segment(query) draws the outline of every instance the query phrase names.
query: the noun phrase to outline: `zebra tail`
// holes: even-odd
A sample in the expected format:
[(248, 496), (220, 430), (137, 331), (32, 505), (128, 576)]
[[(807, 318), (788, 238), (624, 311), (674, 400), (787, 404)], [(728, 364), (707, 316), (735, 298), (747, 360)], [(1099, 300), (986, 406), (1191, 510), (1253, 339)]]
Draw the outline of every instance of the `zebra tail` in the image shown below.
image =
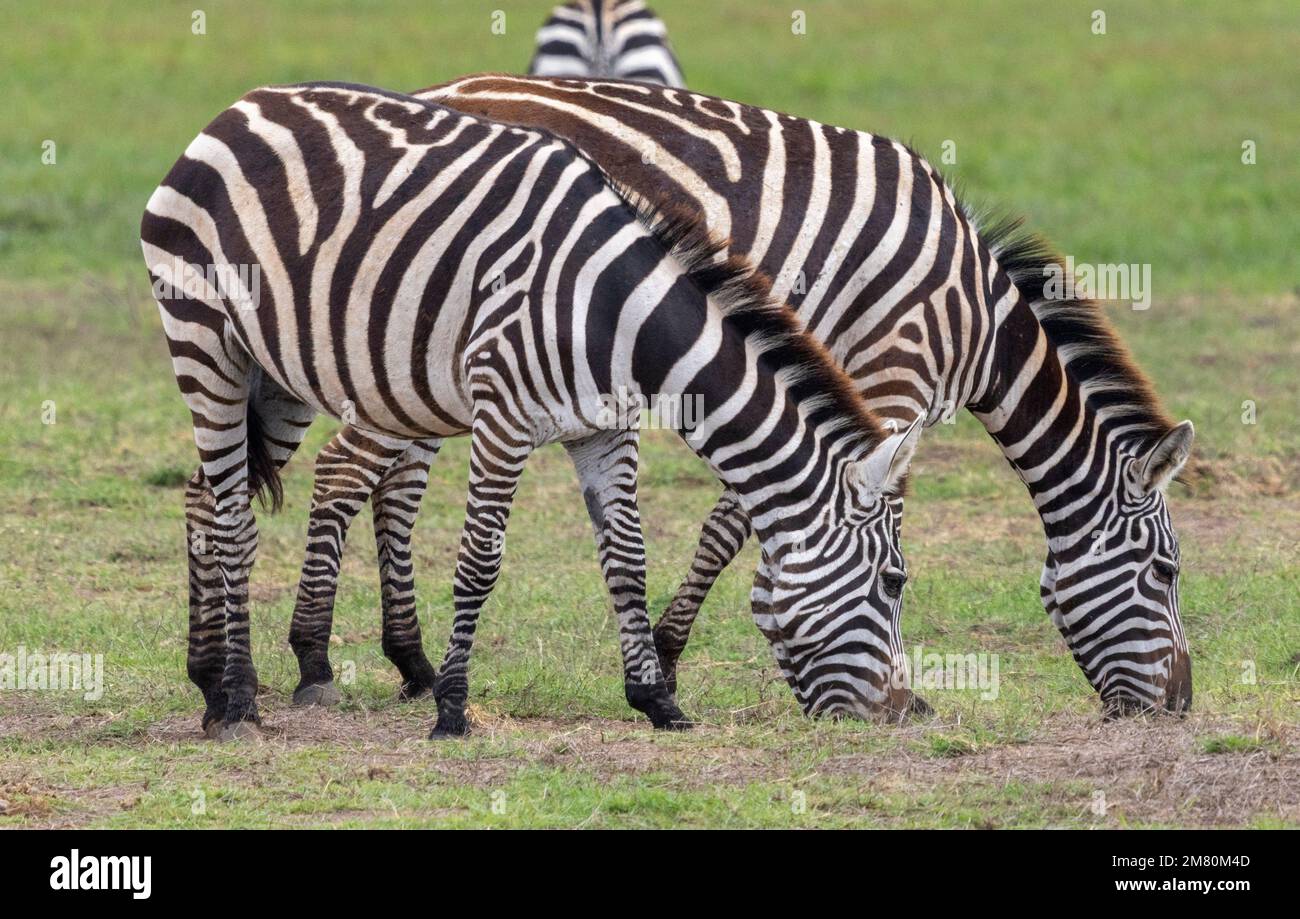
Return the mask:
[(248, 479), (250, 492), (257, 497), (262, 507), (274, 515), (283, 506), (283, 485), (278, 467), (270, 453), (262, 421), (250, 398), (247, 410), (246, 427)]

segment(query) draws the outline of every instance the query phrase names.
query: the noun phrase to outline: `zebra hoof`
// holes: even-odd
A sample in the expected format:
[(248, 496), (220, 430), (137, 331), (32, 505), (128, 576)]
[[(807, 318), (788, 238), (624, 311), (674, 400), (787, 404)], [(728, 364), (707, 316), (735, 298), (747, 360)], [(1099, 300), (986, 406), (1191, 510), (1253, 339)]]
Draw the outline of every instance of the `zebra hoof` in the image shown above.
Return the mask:
[(433, 695), (438, 675), (436, 669), (421, 655), (411, 663), (399, 664), (399, 671), (402, 677), (402, 681), (397, 696), (399, 702), (411, 701), (428, 696)]
[(675, 704), (669, 703), (654, 706), (647, 714), (656, 730), (683, 731), (693, 728), (696, 724), (688, 719)]
[(653, 723), (655, 730), (678, 731), (687, 731), (693, 729), (697, 724), (690, 720), (683, 714), (679, 712), (677, 718), (663, 723)]
[(630, 706), (646, 715), (657, 730), (686, 730), (693, 725), (681, 711), (663, 683), (652, 684), (634, 683), (626, 683), (625, 688), (625, 696)]
[(294, 692), (292, 701), (295, 706), (317, 706), (328, 707), (336, 705), (341, 701), (341, 694), (333, 682), (319, 683), (301, 687)]
[(205, 737), (209, 739), (215, 739), (220, 732), (224, 719), (224, 710), (219, 711), (210, 709), (205, 712), (201, 722), (201, 729)]
[(429, 740), (435, 740), (464, 737), (469, 734), (470, 729), (468, 721), (463, 714), (449, 713), (440, 713), (435, 726), (429, 736)]
[(238, 721), (230, 723), (224, 723), (210, 727), (210, 737), (219, 742), (244, 741), (259, 741), (263, 739), (264, 735), (258, 724), (253, 721)]

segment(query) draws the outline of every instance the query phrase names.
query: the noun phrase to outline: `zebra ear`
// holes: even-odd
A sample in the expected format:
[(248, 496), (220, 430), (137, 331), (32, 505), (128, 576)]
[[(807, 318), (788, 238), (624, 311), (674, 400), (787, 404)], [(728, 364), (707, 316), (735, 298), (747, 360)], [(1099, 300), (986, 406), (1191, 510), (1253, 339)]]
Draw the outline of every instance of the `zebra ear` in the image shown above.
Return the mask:
[(863, 459), (849, 465), (846, 479), (863, 506), (868, 506), (883, 496), (899, 494), (909, 466), (919, 441), (920, 434), (923, 428), (923, 418), (918, 417), (904, 431), (890, 435), (879, 444)]
[(1149, 452), (1141, 464), (1140, 481), (1147, 495), (1157, 490), (1163, 491), (1182, 469), (1189, 457), (1194, 435), (1193, 422), (1185, 420), (1168, 432)]

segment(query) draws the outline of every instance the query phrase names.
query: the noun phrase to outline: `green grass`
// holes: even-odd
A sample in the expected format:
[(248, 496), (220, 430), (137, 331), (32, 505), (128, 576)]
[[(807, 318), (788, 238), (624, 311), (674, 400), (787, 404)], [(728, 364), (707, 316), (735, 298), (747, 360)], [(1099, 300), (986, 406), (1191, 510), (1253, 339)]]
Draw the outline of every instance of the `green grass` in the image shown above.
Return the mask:
[(1211, 754), (1227, 754), (1248, 753), (1270, 750), (1272, 746), (1266, 739), (1233, 735), (1204, 738), (1201, 745), (1204, 752)]
[[(1000, 694), (933, 690), (936, 721), (906, 728), (813, 723), (801, 718), (746, 610), (751, 545), (714, 590), (682, 666), (681, 704), (705, 726), (683, 737), (646, 731), (623, 702), (617, 638), (572, 470), (556, 447), (531, 462), (512, 518), (505, 573), (483, 617), (471, 685), (479, 730), (464, 744), (425, 744), (433, 707), (392, 702), (398, 680), (379, 650), (379, 601), (368, 515), (354, 525), (339, 592), (332, 661), (356, 670), (339, 711), (304, 715), (286, 707), (297, 666), (285, 642), (304, 537), (312, 455), (334, 428), (320, 421), (286, 476), (286, 512), (260, 516), (261, 546), (254, 582), (254, 650), (273, 736), (265, 745), (221, 747), (198, 740), (199, 696), (186, 679), (182, 484), (196, 458), (140, 263), (135, 231), (144, 199), (191, 137), (220, 109), (254, 84), (329, 77), (411, 89), (470, 71), (523, 68), (546, 4), (509, 4), (507, 35), (492, 36), (487, 4), (207, 4), (207, 36), (189, 34), (191, 5), (9, 3), (0, 11), (7, 109), (0, 130), (0, 654), (40, 649), (104, 654), (107, 692), (95, 702), (74, 693), (0, 691), (0, 825), (879, 826), (1297, 825), (1300, 607), (1297, 398), (1296, 215), (1300, 210), (1293, 90), (1300, 81), (1300, 18), (1289, 4), (1108, 4), (1108, 35), (1088, 32), (1092, 4), (807, 2), (808, 36), (790, 35), (788, 9), (742, 2), (704, 4), (657, 2), (695, 88), (908, 139), (936, 159), (945, 138), (957, 141), (958, 163), (944, 167), (976, 199), (1023, 211), (1079, 260), (1153, 263), (1152, 309), (1115, 313), (1124, 336), (1176, 415), (1197, 422), (1195, 483), (1170, 494), (1184, 553), (1183, 611), (1195, 658), (1196, 714), (1183, 722), (1100, 727), (1093, 695), (1037, 603), (1042, 539), (1033, 507), (971, 416), (926, 433), (908, 506), (905, 640), (928, 651), (999, 655)], [(671, 597), (717, 489), (706, 469), (674, 438), (653, 434), (647, 438), (642, 486), (652, 612)], [(466, 442), (456, 441), (440, 455), (417, 534), (417, 583), (428, 652), (438, 656), (450, 626), (450, 577), (463, 508)], [(1240, 164), (1241, 139), (1258, 139), (1259, 164)], [(1150, 762), (1176, 764), (1168, 783), (1150, 783)], [(41, 140), (57, 141), (57, 165), (40, 165)], [(1223, 777), (1247, 759), (1254, 778)], [(1257, 423), (1241, 423), (1249, 399)]]
[[(667, 22), (692, 88), (910, 141), (965, 187), (972, 200), (1023, 213), (1082, 262), (1150, 263), (1160, 295), (1189, 291), (1277, 292), (1296, 284), (1295, 229), (1300, 206), (1300, 141), (1291, 116), (1300, 79), (1300, 37), (1294, 5), (1284, 0), (1236, 3), (1136, 0), (1107, 4), (1107, 34), (1091, 33), (1093, 2), (990, 2), (807, 0), (807, 34), (792, 34), (790, 6), (734, 0), (705, 4), (668, 0), (655, 5)], [(205, 3), (206, 35), (191, 34), (192, 4), (10, 0), (0, 12), (0, 71), (5, 73), (6, 116), (0, 123), (0, 276), (36, 278), (94, 270), (140, 279), (136, 229), (143, 202), (189, 140), (218, 112), (254, 85), (315, 79), (347, 80), (410, 90), (475, 71), (524, 69), (549, 2), (499, 4), (424, 0), (242, 3), (220, 0)], [(505, 35), (491, 34), (491, 10), (507, 9)], [(1240, 162), (1244, 140), (1256, 141), (1257, 165)], [(41, 164), (45, 140), (56, 142), (57, 164)], [(956, 144), (956, 163), (939, 163), (945, 140)]]

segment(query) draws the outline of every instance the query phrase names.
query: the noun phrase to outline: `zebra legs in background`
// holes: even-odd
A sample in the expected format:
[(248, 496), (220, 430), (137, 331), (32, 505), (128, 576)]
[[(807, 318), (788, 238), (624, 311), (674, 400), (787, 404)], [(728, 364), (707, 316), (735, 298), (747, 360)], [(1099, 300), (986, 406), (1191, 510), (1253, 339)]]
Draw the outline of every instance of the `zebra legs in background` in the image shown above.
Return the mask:
[(752, 527), (734, 492), (725, 490), (701, 528), (700, 538), (690, 570), (654, 629), (654, 642), (669, 692), (675, 695), (677, 690), (677, 662), (688, 640), (692, 626), (709, 591), (721, 573), (739, 552), (752, 532)]
[[(636, 431), (609, 431), (564, 444), (577, 470), (597, 544), (601, 568), (619, 620), (626, 697), (630, 705), (648, 716), (656, 728), (684, 727), (688, 724), (663, 683), (646, 609), (644, 545), (636, 500), (637, 438)], [(476, 413), (470, 459), (470, 479), (466, 516), (454, 582), (455, 617), (451, 637), (435, 686), (438, 716), (431, 738), (467, 734), (468, 667), (479, 612), (499, 576), (508, 516), (522, 470), (533, 445), (520, 431), (504, 429), (502, 416)]]
[[(398, 665), (403, 677), (402, 697), (413, 697), (432, 688), (433, 670), (421, 648), (418, 623), (415, 618), (409, 547), (410, 529), (427, 476), (428, 467), (441, 441), (427, 441), (421, 445), (348, 427), (338, 432), (317, 457), (306, 552), (289, 638), (300, 665), (300, 681), (293, 698), (296, 704), (332, 704), (340, 698), (327, 655), (342, 552), (348, 528), (365, 501), (375, 492), (375, 516), (385, 613), (384, 647), (386, 655)], [(390, 653), (389, 618), (394, 616), (395, 630)], [(400, 607), (390, 611), (390, 596), (399, 598)]]
[(382, 594), (382, 646), (385, 656), (397, 666), (403, 679), (398, 697), (407, 701), (433, 691), (437, 673), (424, 653), (415, 599), (411, 543), (411, 534), (428, 481), (429, 468), (441, 445), (440, 440), (415, 441), (383, 475), (371, 498)]
[(680, 728), (689, 726), (665, 683), (651, 633), (646, 604), (646, 559), (637, 499), (638, 438), (636, 430), (616, 430), (564, 444), (577, 470), (596, 542), (601, 568), (618, 619), (624, 670), (625, 695), (629, 705), (647, 715), (656, 728)]

